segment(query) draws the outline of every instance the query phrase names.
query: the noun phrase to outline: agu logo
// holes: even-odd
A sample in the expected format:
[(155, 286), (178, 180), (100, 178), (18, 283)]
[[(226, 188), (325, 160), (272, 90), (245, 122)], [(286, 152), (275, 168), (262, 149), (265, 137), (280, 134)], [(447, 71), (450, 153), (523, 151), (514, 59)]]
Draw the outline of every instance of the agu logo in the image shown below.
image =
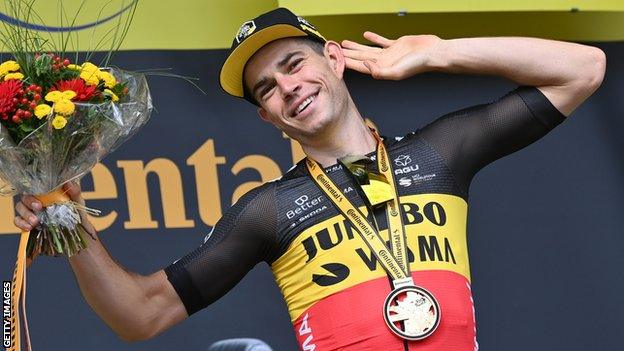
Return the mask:
[(411, 157), (408, 155), (401, 155), (394, 159), (394, 163), (396, 167), (394, 170), (394, 175), (405, 174), (416, 171), (420, 170), (418, 164), (411, 164), (412, 162)]
[(409, 155), (399, 155), (394, 161), (396, 165), (396, 166), (403, 167), (404, 167), (411, 163), (411, 159)]

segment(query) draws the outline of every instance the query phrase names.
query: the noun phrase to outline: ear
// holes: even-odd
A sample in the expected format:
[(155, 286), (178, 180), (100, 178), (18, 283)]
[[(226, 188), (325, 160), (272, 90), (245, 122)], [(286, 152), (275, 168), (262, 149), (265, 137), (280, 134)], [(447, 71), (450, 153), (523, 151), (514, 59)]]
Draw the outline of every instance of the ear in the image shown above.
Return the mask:
[(273, 124), (272, 123), (270, 119), (269, 119), (267, 111), (261, 107), (257, 107), (257, 112), (261, 119), (265, 122)]
[(342, 51), (342, 47), (337, 42), (329, 40), (325, 43), (324, 54), (330, 65), (330, 66), (339, 79), (342, 79), (343, 77), (345, 66), (345, 59), (344, 55)]

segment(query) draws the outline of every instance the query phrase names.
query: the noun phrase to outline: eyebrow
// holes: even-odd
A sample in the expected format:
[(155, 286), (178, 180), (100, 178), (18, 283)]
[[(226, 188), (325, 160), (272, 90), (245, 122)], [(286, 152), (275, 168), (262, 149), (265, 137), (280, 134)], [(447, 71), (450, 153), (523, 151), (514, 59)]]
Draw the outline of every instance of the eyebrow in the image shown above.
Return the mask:
[[(298, 51), (291, 52), (285, 55), (284, 58), (277, 63), (276, 66), (279, 69), (286, 65), (292, 58), (293, 56), (304, 53), (302, 52), (304, 51), (296, 50)], [(255, 84), (252, 90), (252, 94), (255, 98), (258, 90), (269, 82), (269, 78), (267, 77), (263, 77), (262, 79)]]

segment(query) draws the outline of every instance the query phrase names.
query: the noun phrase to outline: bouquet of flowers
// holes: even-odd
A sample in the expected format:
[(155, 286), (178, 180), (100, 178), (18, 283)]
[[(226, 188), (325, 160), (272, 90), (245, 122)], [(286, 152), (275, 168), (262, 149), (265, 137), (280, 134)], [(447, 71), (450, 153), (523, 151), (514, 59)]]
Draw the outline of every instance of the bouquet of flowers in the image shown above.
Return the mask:
[[(86, 173), (108, 153), (128, 138), (148, 120), (152, 106), (148, 88), (144, 76), (113, 68), (101, 69), (88, 61), (80, 65), (72, 64), (70, 60), (51, 53), (43, 54), (34, 53), (31, 58), (22, 64), (12, 60), (0, 63), (0, 161), (0, 176), (10, 184), (12, 189), (4, 189), (5, 194), (24, 193), (43, 195), (48, 194), (70, 180), (77, 179)], [(62, 201), (57, 197), (39, 215), (42, 226), (28, 238), (27, 256), (32, 257), (39, 254), (71, 256), (85, 247), (84, 230), (79, 225), (80, 217), (77, 212), (79, 205), (68, 201)]]
[[(86, 59), (78, 64), (78, 53), (73, 61), (65, 51), (66, 42), (56, 45), (38, 32), (15, 25), (5, 25), (5, 31), (0, 36), (0, 40), (13, 56), (0, 64), (0, 177), (10, 186), (0, 189), (0, 195), (33, 194), (41, 200), (45, 207), (38, 215), (41, 224), (30, 233), (22, 233), (12, 289), (14, 303), (21, 298), (24, 307), (25, 263), (27, 257), (33, 258), (39, 254), (55, 256), (59, 255), (72, 256), (86, 247), (85, 232), (78, 210), (84, 210), (94, 215), (98, 212), (71, 201), (61, 190), (64, 183), (82, 177), (106, 155), (129, 138), (148, 121), (152, 108), (149, 90), (144, 75), (112, 67), (99, 67), (88, 60), (91, 55), (85, 55)], [(8, 2), (16, 17), (32, 15), (32, 1), (17, 0)], [(18, 308), (12, 308), (13, 342), (9, 350), (20, 350)], [(131, 16), (123, 26), (125, 36)], [(105, 59), (104, 66), (115, 49), (111, 49)], [(30, 348), (27, 332), (26, 350)], [(112, 47), (120, 43), (123, 34)]]

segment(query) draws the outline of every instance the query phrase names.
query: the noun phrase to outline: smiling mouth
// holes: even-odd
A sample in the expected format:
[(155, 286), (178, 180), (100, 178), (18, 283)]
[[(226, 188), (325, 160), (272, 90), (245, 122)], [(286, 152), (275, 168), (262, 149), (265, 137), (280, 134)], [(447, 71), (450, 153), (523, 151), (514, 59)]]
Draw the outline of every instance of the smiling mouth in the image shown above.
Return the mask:
[(293, 114), (292, 117), (296, 117), (302, 112), (306, 110), (309, 106), (316, 98), (318, 95), (318, 91), (303, 101), (296, 109)]

